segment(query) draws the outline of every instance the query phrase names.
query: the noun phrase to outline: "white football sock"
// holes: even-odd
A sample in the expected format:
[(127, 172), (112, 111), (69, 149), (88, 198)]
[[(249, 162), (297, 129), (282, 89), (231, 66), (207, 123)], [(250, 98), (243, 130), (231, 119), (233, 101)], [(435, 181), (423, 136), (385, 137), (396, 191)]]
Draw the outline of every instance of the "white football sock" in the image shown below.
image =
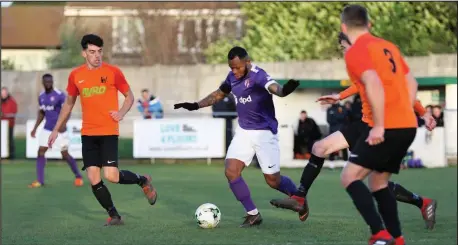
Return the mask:
[(248, 212), (247, 213), (247, 214), (252, 215), (257, 215), (259, 213), (257, 209), (253, 209), (255, 210), (252, 210)]

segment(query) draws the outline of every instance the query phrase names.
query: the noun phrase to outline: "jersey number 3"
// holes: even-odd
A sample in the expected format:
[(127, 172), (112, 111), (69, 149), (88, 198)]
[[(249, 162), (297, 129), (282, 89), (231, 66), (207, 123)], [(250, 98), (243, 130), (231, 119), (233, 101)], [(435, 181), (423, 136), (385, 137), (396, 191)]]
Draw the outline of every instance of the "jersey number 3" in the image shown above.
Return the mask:
[(391, 64), (392, 65), (392, 69), (391, 69), (393, 73), (396, 73), (397, 68), (396, 65), (395, 61), (393, 59), (392, 53), (387, 49), (385, 49), (387, 48), (383, 49), (385, 56), (388, 56), (388, 60)]

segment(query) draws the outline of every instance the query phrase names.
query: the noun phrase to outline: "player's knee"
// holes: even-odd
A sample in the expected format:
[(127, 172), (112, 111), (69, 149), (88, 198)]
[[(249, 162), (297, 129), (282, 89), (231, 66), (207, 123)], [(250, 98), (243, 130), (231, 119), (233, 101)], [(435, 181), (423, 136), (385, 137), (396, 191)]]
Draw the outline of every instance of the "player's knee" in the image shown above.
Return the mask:
[(101, 182), (100, 169), (100, 168), (93, 166), (86, 168), (87, 176), (87, 177), (91, 185), (95, 185)]
[(118, 183), (119, 181), (119, 170), (116, 168), (104, 168), (104, 178), (110, 182), (114, 183)]
[(241, 176), (240, 175), (235, 169), (227, 168), (226, 166), (225, 170), (225, 174), (226, 178), (230, 181), (237, 179), (237, 178)]
[(388, 187), (388, 176), (382, 173), (378, 173), (374, 172), (370, 174), (368, 180), (368, 185), (372, 193)]
[(243, 162), (237, 162), (237, 160), (233, 159), (226, 159), (225, 164), (225, 175), (229, 182), (230, 181), (235, 180), (241, 176), (241, 172), (243, 168), (244, 167), (239, 165), (242, 165), (239, 163), (242, 163), (243, 165)]
[(47, 150), (47, 148), (45, 147), (40, 147), (38, 150), (38, 156), (42, 157), (46, 155), (45, 154)]
[(70, 155), (69, 155), (68, 151), (61, 151), (62, 158), (65, 159), (69, 158)]
[(316, 155), (315, 156), (324, 158), (326, 155), (327, 147), (325, 143), (325, 141), (321, 140), (316, 142), (315, 142), (312, 147), (312, 154)]
[(344, 188), (347, 188), (350, 184), (359, 179), (356, 173), (355, 173), (351, 171), (342, 171), (340, 178), (341, 184)]
[(266, 174), (264, 175), (266, 183), (272, 188), (277, 190), (280, 185), (281, 178), (279, 173), (277, 174), (268, 175)]

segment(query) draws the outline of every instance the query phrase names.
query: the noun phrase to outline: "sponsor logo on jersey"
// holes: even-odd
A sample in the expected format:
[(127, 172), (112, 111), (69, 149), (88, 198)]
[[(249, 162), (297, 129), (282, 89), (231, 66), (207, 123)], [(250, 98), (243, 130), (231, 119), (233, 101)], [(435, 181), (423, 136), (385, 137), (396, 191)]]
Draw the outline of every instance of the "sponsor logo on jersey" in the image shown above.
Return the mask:
[(102, 85), (100, 86), (94, 86), (90, 88), (83, 88), (82, 92), (82, 96), (85, 97), (91, 97), (95, 95), (101, 95), (105, 93), (106, 91), (106, 86)]

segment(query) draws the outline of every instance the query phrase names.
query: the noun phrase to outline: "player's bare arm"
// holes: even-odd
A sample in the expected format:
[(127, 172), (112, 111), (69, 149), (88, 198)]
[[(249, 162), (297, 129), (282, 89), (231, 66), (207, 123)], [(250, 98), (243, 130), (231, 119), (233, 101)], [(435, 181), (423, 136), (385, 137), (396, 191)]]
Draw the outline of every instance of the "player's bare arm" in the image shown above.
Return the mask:
[(362, 73), (362, 81), (365, 86), (368, 99), (371, 105), (374, 124), (374, 127), (384, 127), (384, 106), (385, 102), (384, 93), (384, 88), (382, 83), (380, 79), (375, 70), (368, 70)]
[(76, 96), (72, 96), (68, 95), (63, 105), (56, 124), (53, 130), (53, 131), (58, 132), (63, 125), (65, 125), (69, 118), (71, 112), (76, 102), (77, 97)]
[(292, 79), (291, 79), (284, 85), (286, 86), (283, 86), (275, 82), (269, 85), (268, 87), (268, 91), (273, 94), (274, 94), (280, 97), (285, 97), (294, 91), (299, 85), (299, 81)]
[(190, 111), (197, 110), (206, 107), (211, 106), (222, 100), (225, 96), (231, 92), (231, 89), (229, 84), (223, 83), (218, 89), (211, 93), (203, 99), (198, 102), (190, 103), (189, 102), (179, 103), (174, 105), (174, 109), (184, 108)]
[(125, 98), (123, 104), (118, 112), (114, 111), (110, 112), (110, 114), (115, 121), (121, 121), (123, 118), (131, 108), (134, 102), (134, 97), (133, 93), (130, 88), (125, 92), (121, 94), (123, 94)]
[(416, 100), (418, 87), (418, 83), (417, 81), (411, 72), (410, 72), (406, 74), (406, 80), (407, 80), (410, 97), (412, 104), (413, 105), (414, 105)]
[(225, 94), (220, 88), (211, 93), (203, 99), (198, 102), (197, 103), (200, 109), (201, 108), (211, 106), (222, 100), (226, 96), (226, 92)]
[(36, 131), (38, 127), (44, 119), (45, 115), (44, 111), (40, 109), (39, 108), (37, 115), (37, 119), (34, 126), (32, 131), (31, 134), (32, 137), (35, 138), (36, 132)]

